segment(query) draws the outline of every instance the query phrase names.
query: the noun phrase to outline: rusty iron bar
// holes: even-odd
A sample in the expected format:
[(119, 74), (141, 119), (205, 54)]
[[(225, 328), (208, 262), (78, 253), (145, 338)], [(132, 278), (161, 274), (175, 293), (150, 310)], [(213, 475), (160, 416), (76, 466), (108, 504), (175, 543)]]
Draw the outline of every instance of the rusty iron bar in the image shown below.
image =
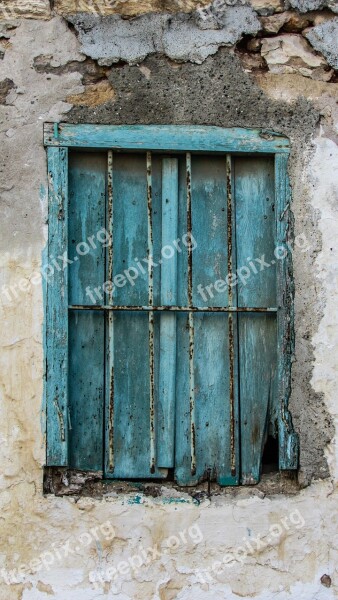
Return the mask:
[[(109, 387), (108, 402), (108, 463), (110, 472), (114, 471), (114, 314), (111, 310), (107, 315), (108, 327), (108, 359), (107, 363), (108, 369), (106, 383)], [(108, 280), (112, 282), (113, 276), (113, 152), (109, 149), (108, 154), (107, 190), (108, 201), (107, 210), (107, 225), (109, 233), (107, 275)], [(109, 297), (109, 305), (113, 305), (113, 286)]]
[(146, 157), (147, 181), (147, 201), (148, 223), (148, 241), (147, 246), (148, 268), (148, 301), (150, 309), (149, 314), (149, 372), (150, 394), (150, 472), (155, 473), (155, 409), (154, 386), (154, 314), (152, 309), (153, 303), (153, 229), (152, 206), (152, 157), (151, 152), (147, 152)]
[(192, 306), (188, 307), (176, 306), (145, 306), (109, 305), (70, 305), (68, 310), (83, 310), (120, 311), (130, 311), (161, 312), (165, 311), (195, 313), (203, 312), (226, 313), (241, 313), (245, 312), (252, 313), (278, 313), (278, 308), (274, 307), (196, 307)]
[[(194, 372), (194, 328), (193, 311), (189, 310), (188, 315), (189, 341), (189, 399), (190, 421), (190, 441), (191, 463), (191, 474), (196, 475), (196, 437), (195, 414), (195, 395)], [(186, 153), (186, 173), (187, 195), (187, 225), (188, 247), (188, 306), (190, 310), (193, 303), (193, 271), (192, 248), (191, 235), (192, 237), (192, 214), (191, 177), (191, 153)]]
[[(234, 380), (235, 372), (234, 328), (234, 317), (230, 311), (228, 318), (229, 361), (229, 392), (230, 414), (230, 463), (231, 475), (235, 477), (236, 471), (236, 458), (235, 435), (235, 384)], [(232, 160), (231, 155), (226, 154), (226, 170), (227, 192), (227, 256), (228, 276), (233, 273), (233, 218), (234, 220), (233, 207), (232, 180)], [(233, 290), (229, 280), (228, 293), (228, 304), (233, 305)]]

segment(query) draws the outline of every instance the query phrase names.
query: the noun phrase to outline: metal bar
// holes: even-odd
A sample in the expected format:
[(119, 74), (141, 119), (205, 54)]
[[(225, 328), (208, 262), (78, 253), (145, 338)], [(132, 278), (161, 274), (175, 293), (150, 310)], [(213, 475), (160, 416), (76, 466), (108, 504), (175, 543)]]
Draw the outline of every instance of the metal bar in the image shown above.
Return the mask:
[[(114, 469), (114, 315), (113, 311), (109, 311), (107, 317), (107, 323), (108, 337), (107, 350), (108, 354), (107, 361), (106, 386), (107, 393), (106, 400), (106, 404), (107, 416), (106, 420), (107, 426), (107, 449), (108, 453), (107, 462), (107, 470), (111, 473)], [(113, 153), (110, 149), (108, 152), (108, 167), (107, 190), (108, 200), (107, 207), (106, 226), (109, 232), (109, 244), (107, 250), (107, 255), (108, 259), (106, 267), (107, 271), (107, 280), (112, 282), (113, 278)], [(113, 285), (109, 297), (109, 305), (113, 305)]]
[(147, 178), (147, 201), (148, 223), (148, 243), (147, 247), (148, 269), (148, 301), (150, 309), (149, 314), (149, 369), (150, 391), (150, 472), (155, 473), (155, 417), (154, 394), (154, 314), (152, 309), (153, 303), (153, 239), (152, 216), (152, 159), (151, 152), (147, 152), (146, 158)]
[[(190, 440), (191, 462), (191, 474), (196, 475), (196, 437), (195, 414), (195, 401), (194, 368), (194, 324), (192, 311), (188, 310), (188, 317), (189, 339), (189, 398), (190, 420)], [(188, 303), (189, 309), (192, 307), (193, 300), (192, 247), (191, 239), (192, 229), (191, 184), (191, 153), (186, 153), (186, 172), (187, 194), (187, 226), (188, 248)]]
[[(235, 437), (235, 396), (234, 379), (235, 367), (234, 344), (234, 321), (233, 316), (230, 311), (228, 319), (229, 360), (229, 391), (230, 413), (230, 452), (231, 456), (230, 461), (231, 475), (235, 477), (236, 471), (236, 460)], [(232, 186), (232, 163), (231, 155), (227, 154), (226, 159), (227, 196), (227, 260), (229, 284), (228, 287), (228, 304), (233, 305), (233, 290), (230, 282), (233, 274), (233, 209)]]
[(241, 313), (245, 312), (262, 313), (277, 313), (278, 309), (274, 307), (197, 307), (189, 306), (191, 307), (173, 306), (128, 306), (106, 305), (70, 305), (68, 310), (91, 310), (122, 311), (143, 311), (160, 312), (165, 311), (195, 313), (204, 312), (227, 313)]

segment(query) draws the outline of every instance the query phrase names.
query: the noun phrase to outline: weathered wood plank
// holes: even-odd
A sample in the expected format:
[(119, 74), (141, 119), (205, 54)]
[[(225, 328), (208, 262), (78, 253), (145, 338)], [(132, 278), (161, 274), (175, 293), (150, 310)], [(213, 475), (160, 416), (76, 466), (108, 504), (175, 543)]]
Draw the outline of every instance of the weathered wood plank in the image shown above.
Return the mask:
[[(93, 311), (85, 312), (71, 311), (69, 317), (69, 381), (68, 385), (70, 425), (69, 446), (69, 466), (85, 470), (102, 470), (103, 424), (104, 400), (104, 366), (105, 362), (104, 351), (104, 314)], [(94, 296), (94, 304), (100, 301), (93, 289), (97, 288), (102, 294), (102, 285), (105, 280), (105, 256), (107, 241), (105, 225), (106, 167), (106, 154), (81, 153), (70, 154), (69, 165), (69, 227), (68, 256), (73, 262), (69, 267), (69, 299), (72, 304), (93, 301), (87, 296), (88, 288)]]
[[(150, 408), (150, 385), (149, 318), (147, 312), (114, 313), (113, 320), (114, 339), (110, 346), (113, 355), (114, 373), (113, 421), (114, 466), (113, 470), (107, 469), (106, 476), (116, 478), (160, 478), (166, 476), (166, 471), (157, 469), (151, 470), (151, 450), (150, 427), (151, 419)], [(115, 304), (125, 305), (149, 302), (148, 274), (147, 256), (148, 248), (147, 167), (146, 154), (141, 154), (114, 154), (114, 161), (112, 183), (113, 205), (112, 215), (113, 221), (114, 257), (112, 274), (115, 285), (113, 296)], [(130, 279), (126, 279), (125, 270), (129, 271)], [(154, 329), (156, 335), (156, 323)]]
[[(267, 157), (235, 158), (235, 188), (237, 259), (237, 271), (240, 275), (237, 290), (238, 306), (276, 306), (276, 259), (274, 254), (275, 246), (275, 213), (274, 170), (273, 161)], [(238, 320), (240, 399), (241, 455), (242, 483), (248, 484), (257, 483), (260, 477), (262, 456), (268, 430), (269, 415), (275, 403), (276, 347), (276, 317), (251, 314), (239, 314)]]
[(279, 453), (279, 469), (293, 470), (298, 468), (299, 456), (299, 437), (294, 431), (291, 415), (288, 406), (291, 393), (291, 365), (294, 352), (294, 305), (293, 301), (294, 291), (294, 285), (292, 277), (292, 257), (287, 242), (289, 242), (290, 212), (291, 196), (287, 170), (288, 157), (280, 154), (276, 154), (275, 161), (277, 236), (277, 245), (284, 249), (285, 259), (278, 261), (278, 279), (277, 294), (279, 307), (277, 320), (278, 334), (278, 405)]
[[(196, 472), (192, 473), (189, 459), (191, 435), (189, 428), (190, 417), (189, 394), (189, 355), (191, 351), (191, 341), (187, 325), (187, 317), (179, 316), (177, 333), (179, 362), (177, 366), (177, 426), (176, 435), (176, 479), (184, 485), (191, 485), (202, 479), (215, 478), (222, 484), (235, 484), (239, 481), (232, 472), (231, 451), (229, 341), (228, 316), (224, 314), (194, 314), (194, 354), (195, 440)], [(227, 239), (228, 224), (227, 215), (227, 174), (225, 157), (208, 157), (192, 156), (191, 188), (193, 249), (192, 256), (192, 300), (194, 304), (205, 304), (205, 306), (228, 306), (228, 287), (224, 285), (221, 293), (216, 292), (214, 286), (215, 280), (225, 280), (228, 272)], [(180, 272), (180, 287), (187, 286), (187, 269), (181, 257)], [(238, 444), (238, 429), (236, 424), (235, 443)], [(190, 296), (180, 291), (179, 297)], [(211, 283), (210, 290), (205, 288)]]
[[(157, 407), (158, 414), (157, 439), (157, 465), (161, 467), (174, 468), (175, 415), (176, 349), (176, 314), (162, 314), (160, 321), (159, 392)], [(162, 175), (162, 239), (161, 278), (161, 305), (176, 305), (177, 299), (177, 251), (172, 243), (177, 239), (178, 227), (178, 159), (163, 158)]]
[(154, 150), (234, 152), (288, 152), (289, 146), (288, 140), (278, 134), (258, 129), (226, 128), (211, 126), (198, 126), (152, 125), (142, 126), (136, 125), (124, 126), (73, 124), (58, 124), (58, 137), (54, 136), (54, 124), (46, 123), (44, 129), (44, 145), (59, 146), (86, 147), (119, 149)]
[(47, 414), (47, 466), (68, 466), (68, 395), (67, 391), (68, 381), (68, 270), (63, 268), (53, 268), (51, 261), (63, 253), (67, 248), (68, 226), (68, 150), (64, 148), (48, 148), (48, 188), (49, 210), (48, 261), (48, 272), (51, 276), (48, 278), (47, 293), (46, 320), (46, 406)]

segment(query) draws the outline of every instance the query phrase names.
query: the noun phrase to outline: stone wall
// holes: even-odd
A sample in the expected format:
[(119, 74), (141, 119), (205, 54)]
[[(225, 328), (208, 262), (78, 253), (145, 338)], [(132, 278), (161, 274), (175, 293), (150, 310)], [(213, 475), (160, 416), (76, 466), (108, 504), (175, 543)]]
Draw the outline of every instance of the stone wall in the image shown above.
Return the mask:
[[(175, 0), (119, 1), (4, 1), (0, 2), (1, 209), (0, 274), (1, 348), (0, 368), (1, 402), (0, 439), (1, 466), (0, 495), (2, 529), (0, 555), (0, 599), (19, 600), (117, 598), (121, 600), (148, 598), (168, 600), (235, 598), (324, 600), (336, 598), (338, 588), (337, 553), (337, 484), (338, 472), (336, 391), (338, 375), (336, 306), (338, 298), (337, 247), (338, 140), (338, 4), (332, 0), (268, 0), (199, 2)], [(47, 234), (46, 157), (42, 142), (43, 123), (47, 121), (102, 123), (177, 123), (270, 128), (287, 135), (291, 141), (290, 178), (292, 186), (295, 235), (303, 234), (309, 243), (306, 252), (296, 247), (293, 254), (295, 281), (296, 341), (291, 409), (301, 443), (300, 468), (296, 482), (280, 476), (264, 476), (262, 484), (254, 488), (201, 490), (194, 495), (163, 486), (157, 496), (146, 486), (141, 490), (133, 486), (94, 489), (81, 497), (64, 474), (60, 491), (73, 495), (43, 495), (43, 467), (45, 460), (45, 430), (43, 396), (43, 288), (39, 271), (44, 256)]]

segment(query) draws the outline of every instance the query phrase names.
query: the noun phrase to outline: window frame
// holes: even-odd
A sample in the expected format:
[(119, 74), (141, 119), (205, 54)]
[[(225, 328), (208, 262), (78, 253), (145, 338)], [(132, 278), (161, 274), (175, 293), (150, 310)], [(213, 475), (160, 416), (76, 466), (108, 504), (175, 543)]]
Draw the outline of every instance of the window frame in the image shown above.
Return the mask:
[[(289, 400), (291, 392), (291, 366), (294, 349), (294, 288), (292, 276), (292, 255), (290, 247), (291, 193), (288, 176), (289, 140), (285, 137), (269, 130), (236, 128), (225, 128), (212, 126), (138, 125), (123, 126), (44, 123), (44, 144), (47, 149), (48, 177), (48, 228), (47, 265), (52, 257), (63, 255), (68, 246), (67, 234), (68, 226), (68, 149), (88, 149), (162, 151), (209, 152), (229, 154), (266, 154), (274, 156), (276, 210), (276, 247), (282, 247), (286, 258), (277, 262), (277, 350), (279, 469), (284, 470), (294, 470), (298, 468), (299, 443), (298, 435), (294, 432), (289, 407)], [(68, 269), (54, 270), (47, 283), (45, 308), (46, 410), (46, 464), (50, 466), (69, 467), (68, 451)]]

